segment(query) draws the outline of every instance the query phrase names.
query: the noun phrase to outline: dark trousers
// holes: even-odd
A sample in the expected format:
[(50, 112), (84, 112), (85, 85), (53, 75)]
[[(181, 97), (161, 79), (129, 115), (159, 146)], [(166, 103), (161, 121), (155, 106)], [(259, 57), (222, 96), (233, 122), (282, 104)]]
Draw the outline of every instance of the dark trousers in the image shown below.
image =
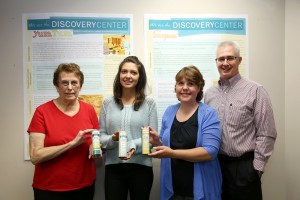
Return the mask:
[(34, 193), (34, 200), (93, 200), (95, 189), (95, 184), (92, 184), (92, 185), (81, 189), (69, 191), (54, 191), (42, 190), (34, 188), (33, 187)]
[(142, 166), (144, 165), (125, 163), (127, 164), (117, 164), (107, 165), (105, 168), (105, 200), (127, 200), (128, 192), (129, 190), (130, 200), (149, 200), (149, 198), (153, 181), (153, 172), (152, 167)]
[(262, 200), (262, 194), (261, 183), (260, 178), (257, 172), (253, 166), (254, 152), (246, 153), (240, 157), (231, 157), (223, 155), (218, 156), (221, 168), (223, 180), (222, 189), (222, 200)]

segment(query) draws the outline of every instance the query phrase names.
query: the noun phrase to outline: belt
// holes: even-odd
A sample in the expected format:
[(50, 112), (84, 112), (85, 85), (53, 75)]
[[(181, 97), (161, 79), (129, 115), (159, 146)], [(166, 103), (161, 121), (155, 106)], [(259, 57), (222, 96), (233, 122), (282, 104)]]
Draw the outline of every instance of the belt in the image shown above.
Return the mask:
[(238, 157), (233, 157), (226, 155), (222, 154), (218, 154), (218, 156), (219, 160), (228, 161), (236, 161), (243, 160), (254, 159), (254, 153), (252, 150), (251, 152), (247, 152), (242, 155)]

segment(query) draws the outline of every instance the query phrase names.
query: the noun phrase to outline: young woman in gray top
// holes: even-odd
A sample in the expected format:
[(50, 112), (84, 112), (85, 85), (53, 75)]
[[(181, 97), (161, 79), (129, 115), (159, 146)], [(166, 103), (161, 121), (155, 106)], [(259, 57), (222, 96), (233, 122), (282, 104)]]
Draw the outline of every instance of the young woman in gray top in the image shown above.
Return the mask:
[[(115, 78), (113, 89), (114, 95), (105, 99), (102, 104), (99, 121), (101, 125), (100, 136), (102, 147), (106, 149), (105, 172), (105, 200), (126, 200), (129, 191), (131, 200), (148, 200), (150, 195), (153, 179), (152, 161), (150, 157), (142, 154), (141, 128), (146, 126), (157, 127), (157, 110), (155, 101), (151, 98), (145, 96), (145, 90), (147, 79), (145, 69), (143, 65), (136, 56), (129, 56), (122, 61), (119, 66), (118, 72)], [(121, 159), (118, 157), (119, 131), (126, 131), (128, 140), (127, 145), (127, 157)]]

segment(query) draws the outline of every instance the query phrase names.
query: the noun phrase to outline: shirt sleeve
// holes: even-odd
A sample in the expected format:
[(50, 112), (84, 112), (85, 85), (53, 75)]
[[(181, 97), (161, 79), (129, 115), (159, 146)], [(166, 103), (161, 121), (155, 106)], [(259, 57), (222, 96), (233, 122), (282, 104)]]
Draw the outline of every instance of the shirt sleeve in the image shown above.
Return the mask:
[(207, 109), (202, 124), (201, 128), (202, 138), (203, 142), (202, 143), (203, 148), (210, 154), (213, 159), (217, 157), (221, 143), (221, 134), (220, 121), (219, 121), (217, 112), (214, 109), (210, 108), (211, 109)]
[(116, 147), (118, 143), (113, 141), (111, 135), (109, 135), (107, 129), (106, 124), (107, 118), (106, 120), (107, 114), (107, 109), (108, 105), (104, 99), (102, 106), (101, 107), (99, 120), (100, 128), (101, 126), (100, 133), (100, 139), (102, 147), (103, 148), (112, 149)]
[(35, 110), (35, 111), (29, 126), (27, 132), (30, 134), (32, 132), (44, 133), (44, 134), (46, 133), (45, 126), (46, 128), (45, 124), (45, 121), (44, 116), (42, 112), (39, 107)]
[(255, 108), (254, 113), (254, 118), (256, 130), (256, 140), (255, 157), (253, 162), (255, 170), (263, 171), (265, 165), (272, 153), (274, 148), (274, 145), (277, 135), (273, 113), (271, 102), (267, 93), (265, 89), (261, 86), (262, 87), (258, 87), (256, 94), (256, 101), (254, 107)]

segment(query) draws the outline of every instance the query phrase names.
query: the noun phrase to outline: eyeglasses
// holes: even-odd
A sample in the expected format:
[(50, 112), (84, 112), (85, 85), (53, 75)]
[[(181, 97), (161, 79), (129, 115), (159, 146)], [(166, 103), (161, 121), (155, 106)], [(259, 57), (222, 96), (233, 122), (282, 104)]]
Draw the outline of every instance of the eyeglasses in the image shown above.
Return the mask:
[(68, 81), (64, 80), (60, 82), (62, 85), (66, 87), (69, 86), (70, 83), (73, 87), (77, 87), (79, 84), (79, 82), (77, 81)]
[(215, 59), (216, 62), (222, 63), (226, 62), (224, 61), (227, 60), (227, 62), (231, 62), (240, 57), (230, 56), (226, 56), (228, 57), (220, 57)]

